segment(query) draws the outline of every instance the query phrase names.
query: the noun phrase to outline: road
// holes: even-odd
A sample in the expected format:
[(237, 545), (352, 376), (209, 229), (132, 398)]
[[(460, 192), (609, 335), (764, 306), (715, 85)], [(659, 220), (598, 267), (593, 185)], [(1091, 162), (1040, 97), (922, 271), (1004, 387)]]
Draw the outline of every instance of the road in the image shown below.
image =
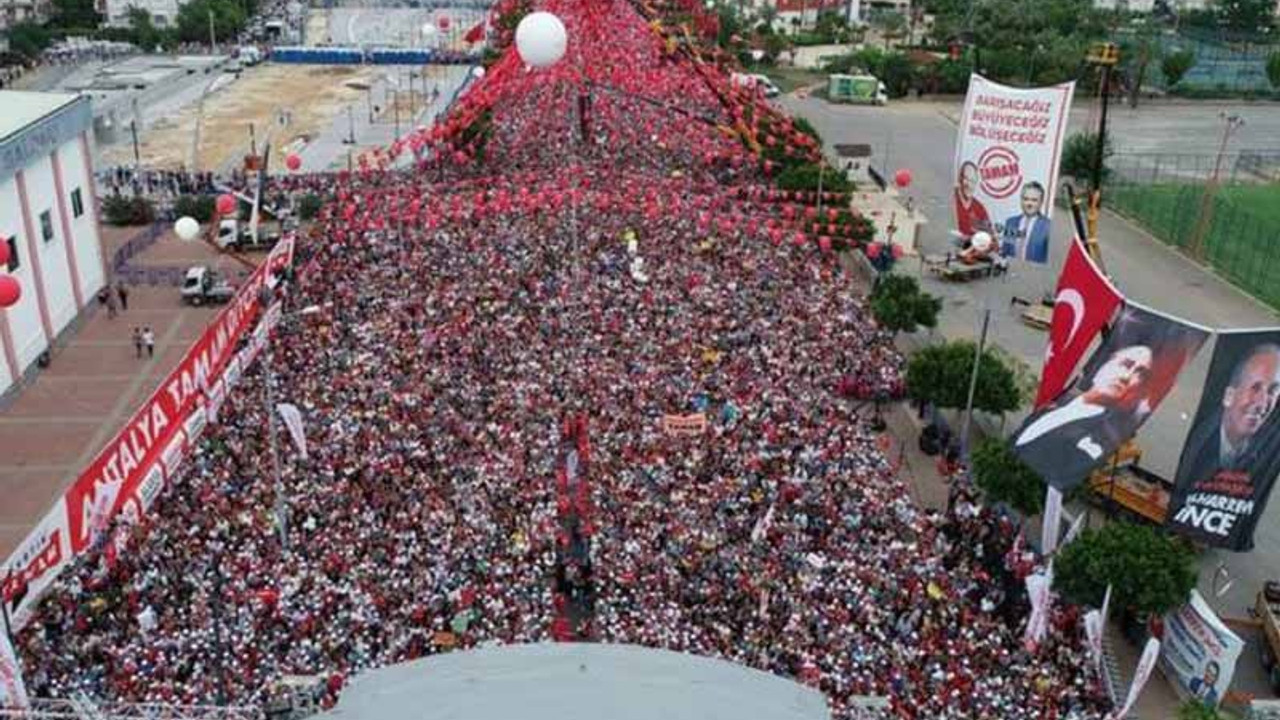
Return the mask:
[[(949, 245), (951, 178), (959, 103), (897, 103), (881, 108), (831, 105), (819, 99), (798, 99), (789, 95), (779, 101), (790, 111), (808, 118), (828, 143), (868, 143), (874, 147), (872, 161), (877, 168), (910, 168), (914, 177), (910, 192), (917, 206), (931, 221), (921, 229), (921, 251), (942, 253)], [(1280, 326), (1277, 314), (1119, 217), (1104, 212), (1099, 229), (1106, 269), (1129, 298), (1211, 328)], [(1055, 217), (1049, 267), (1019, 267), (1003, 278), (963, 285), (944, 283), (920, 274), (918, 263), (904, 262), (899, 271), (918, 275), (924, 287), (945, 300), (939, 329), (945, 337), (975, 337), (982, 308), (991, 308), (993, 341), (1038, 371), (1046, 336), (1022, 324), (1009, 299), (1038, 297), (1053, 286), (1070, 237), (1068, 214), (1060, 210)], [(1274, 137), (1280, 137), (1280, 114), (1263, 105), (1164, 105), (1115, 111), (1110, 118), (1116, 150), (1171, 153), (1214, 153), (1221, 134), (1220, 111), (1245, 116), (1247, 123), (1233, 141), (1233, 149), (1275, 147)], [(1207, 597), (1212, 574), (1219, 562), (1225, 562), (1235, 581), (1228, 593), (1212, 602), (1223, 615), (1243, 617), (1261, 583), (1280, 574), (1280, 502), (1272, 502), (1257, 530), (1255, 551), (1247, 554), (1208, 552), (1202, 557), (1201, 586)], [(1171, 478), (1197, 403), (1213, 347), (1207, 345), (1185, 372), (1182, 380), (1139, 433), (1144, 465)], [(1080, 103), (1071, 113), (1071, 130), (1088, 126), (1090, 110)], [(1010, 417), (1005, 429), (1011, 429), (1019, 418)]]

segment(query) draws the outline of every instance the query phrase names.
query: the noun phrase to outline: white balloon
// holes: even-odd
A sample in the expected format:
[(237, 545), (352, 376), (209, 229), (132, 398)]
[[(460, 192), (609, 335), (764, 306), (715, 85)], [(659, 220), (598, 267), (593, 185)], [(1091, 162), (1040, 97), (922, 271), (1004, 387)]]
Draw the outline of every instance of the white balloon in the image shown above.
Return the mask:
[(422, 25), (421, 30), (421, 35), (424, 40), (429, 40), (435, 37), (437, 33), (437, 28), (433, 23), (427, 22)]
[(994, 241), (993, 237), (988, 233), (983, 231), (979, 231), (974, 233), (971, 239), (971, 246), (979, 252), (985, 252), (992, 248)]
[(540, 11), (526, 15), (518, 25), (515, 38), (518, 52), (523, 61), (531, 67), (540, 68), (548, 67), (559, 61), (565, 54), (567, 39), (565, 27), (559, 18), (550, 13)]
[(476, 66), (472, 72), (473, 76), (477, 79), (481, 79), (485, 76), (486, 72), (485, 68), (482, 66)]
[(195, 239), (199, 233), (200, 227), (198, 222), (193, 218), (189, 216), (184, 216), (176, 221), (174, 227), (175, 232), (182, 241), (189, 241)]

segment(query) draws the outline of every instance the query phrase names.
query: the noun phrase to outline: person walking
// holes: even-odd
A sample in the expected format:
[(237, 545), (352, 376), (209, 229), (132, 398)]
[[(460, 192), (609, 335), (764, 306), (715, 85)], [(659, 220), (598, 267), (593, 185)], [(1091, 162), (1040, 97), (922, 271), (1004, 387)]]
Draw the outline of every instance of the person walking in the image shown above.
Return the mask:
[(107, 308), (108, 318), (115, 318), (118, 312), (118, 308), (116, 295), (110, 291), (109, 287), (104, 290), (106, 290), (106, 299), (105, 303)]
[(150, 327), (145, 327), (142, 333), (142, 340), (147, 352), (148, 358), (154, 357), (155, 341), (155, 336)]
[(134, 327), (132, 333), (132, 339), (137, 359), (141, 359), (144, 347), (144, 341), (142, 331), (140, 327)]
[(120, 306), (122, 312), (127, 312), (128, 308), (128, 302), (129, 292), (124, 283), (121, 281), (117, 283), (116, 289), (116, 293), (119, 300)]

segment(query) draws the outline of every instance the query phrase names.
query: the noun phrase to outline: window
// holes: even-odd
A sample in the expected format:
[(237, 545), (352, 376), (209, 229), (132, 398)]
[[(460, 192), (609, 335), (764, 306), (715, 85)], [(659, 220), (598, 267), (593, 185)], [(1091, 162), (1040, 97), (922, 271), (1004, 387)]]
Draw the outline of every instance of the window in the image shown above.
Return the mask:
[(8, 271), (11, 273), (19, 269), (20, 265), (16, 235), (5, 239), (9, 247)]
[(54, 234), (53, 225), (51, 217), (51, 211), (47, 210), (40, 214), (41, 233), (44, 242), (48, 243), (53, 240)]
[(72, 191), (70, 196), (73, 212), (73, 218), (80, 218), (84, 213), (81, 189), (77, 187)]

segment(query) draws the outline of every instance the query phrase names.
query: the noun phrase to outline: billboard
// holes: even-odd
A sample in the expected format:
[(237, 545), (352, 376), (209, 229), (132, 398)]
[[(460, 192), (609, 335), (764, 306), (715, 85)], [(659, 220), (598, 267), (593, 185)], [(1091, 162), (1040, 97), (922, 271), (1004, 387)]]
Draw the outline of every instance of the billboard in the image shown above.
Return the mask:
[(1245, 552), (1253, 548), (1253, 534), (1280, 469), (1280, 415), (1275, 411), (1280, 395), (1280, 329), (1228, 332), (1219, 335), (1197, 412), (1182, 451), (1166, 526), (1207, 545)]
[(1180, 372), (1205, 342), (1210, 331), (1130, 303), (1120, 314), (1107, 337), (1091, 357), (1077, 382), (1053, 401), (1032, 413), (1013, 436), (1013, 449), (1021, 460), (1041, 475), (1047, 483), (1065, 492), (1078, 484), (1136, 432), (1172, 388)]
[(966, 238), (981, 230), (989, 233), (999, 241), (1004, 256), (1041, 264), (1048, 262), (1052, 212), (1060, 157), (1074, 86), (1074, 82), (1041, 88), (1021, 89), (1001, 85), (972, 74), (957, 138), (954, 166), (953, 210), (956, 230)]
[(1163, 673), (1182, 698), (1195, 698), (1211, 707), (1217, 707), (1230, 686), (1237, 660), (1244, 646), (1244, 641), (1227, 627), (1210, 608), (1198, 591), (1192, 590), (1188, 603), (1166, 615), (1164, 621), (1165, 632), (1160, 664)]

